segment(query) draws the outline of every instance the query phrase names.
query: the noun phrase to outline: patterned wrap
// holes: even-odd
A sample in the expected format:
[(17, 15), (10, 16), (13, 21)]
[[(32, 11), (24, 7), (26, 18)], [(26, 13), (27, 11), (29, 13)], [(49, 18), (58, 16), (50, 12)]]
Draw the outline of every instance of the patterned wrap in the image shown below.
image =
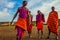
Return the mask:
[(49, 14), (49, 16), (47, 22), (48, 27), (50, 31), (57, 35), (58, 35), (58, 13), (55, 11), (51, 11)]

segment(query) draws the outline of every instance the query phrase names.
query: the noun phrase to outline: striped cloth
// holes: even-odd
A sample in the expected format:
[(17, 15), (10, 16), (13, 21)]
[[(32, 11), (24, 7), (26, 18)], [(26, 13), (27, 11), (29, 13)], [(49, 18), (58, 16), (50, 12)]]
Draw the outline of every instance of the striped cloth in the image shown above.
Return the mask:
[(50, 30), (52, 32), (57, 35), (58, 35), (58, 13), (55, 11), (53, 11), (49, 13), (49, 16), (47, 22), (48, 27)]

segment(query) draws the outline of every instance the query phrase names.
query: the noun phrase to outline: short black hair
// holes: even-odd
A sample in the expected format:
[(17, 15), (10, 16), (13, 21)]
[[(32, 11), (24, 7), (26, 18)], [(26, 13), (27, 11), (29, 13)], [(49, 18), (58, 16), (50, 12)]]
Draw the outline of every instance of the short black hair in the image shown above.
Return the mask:
[(23, 1), (23, 4), (26, 2), (28, 1)]
[(40, 10), (36, 11), (39, 12), (40, 12)]
[(31, 11), (28, 12), (31, 13)]
[(50, 7), (55, 9), (55, 7), (54, 6)]

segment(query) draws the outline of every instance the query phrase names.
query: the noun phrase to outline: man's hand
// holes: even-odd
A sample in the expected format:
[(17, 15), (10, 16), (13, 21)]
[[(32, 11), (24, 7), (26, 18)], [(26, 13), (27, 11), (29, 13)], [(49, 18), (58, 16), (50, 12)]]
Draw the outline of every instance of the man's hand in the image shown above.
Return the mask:
[(11, 21), (10, 25), (12, 25), (13, 21)]

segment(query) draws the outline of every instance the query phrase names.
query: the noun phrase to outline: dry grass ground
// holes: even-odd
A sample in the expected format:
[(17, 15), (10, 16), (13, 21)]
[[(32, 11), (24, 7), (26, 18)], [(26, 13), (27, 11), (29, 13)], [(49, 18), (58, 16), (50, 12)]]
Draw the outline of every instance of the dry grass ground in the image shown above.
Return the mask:
[[(0, 40), (16, 40), (16, 30), (14, 29), (14, 26), (0, 26)], [(32, 29), (32, 34), (31, 35), (32, 37), (30, 38), (30, 40), (38, 40), (37, 31), (36, 27), (33, 27), (33, 29)], [(43, 30), (44, 34), (42, 39), (39, 39), (39, 40), (48, 40), (48, 39), (46, 39), (47, 36), (48, 35), (48, 29), (46, 25), (44, 25), (44, 30)], [(25, 35), (24, 38), (22, 38), (22, 40), (28, 40), (28, 33), (25, 31)], [(55, 35), (52, 32), (50, 36), (50, 40), (55, 40)], [(60, 38), (60, 34), (59, 34), (59, 38)], [(60, 33), (60, 30), (59, 30), (59, 33)], [(59, 28), (60, 29), (60, 27)], [(60, 39), (59, 40), (60, 40)]]

